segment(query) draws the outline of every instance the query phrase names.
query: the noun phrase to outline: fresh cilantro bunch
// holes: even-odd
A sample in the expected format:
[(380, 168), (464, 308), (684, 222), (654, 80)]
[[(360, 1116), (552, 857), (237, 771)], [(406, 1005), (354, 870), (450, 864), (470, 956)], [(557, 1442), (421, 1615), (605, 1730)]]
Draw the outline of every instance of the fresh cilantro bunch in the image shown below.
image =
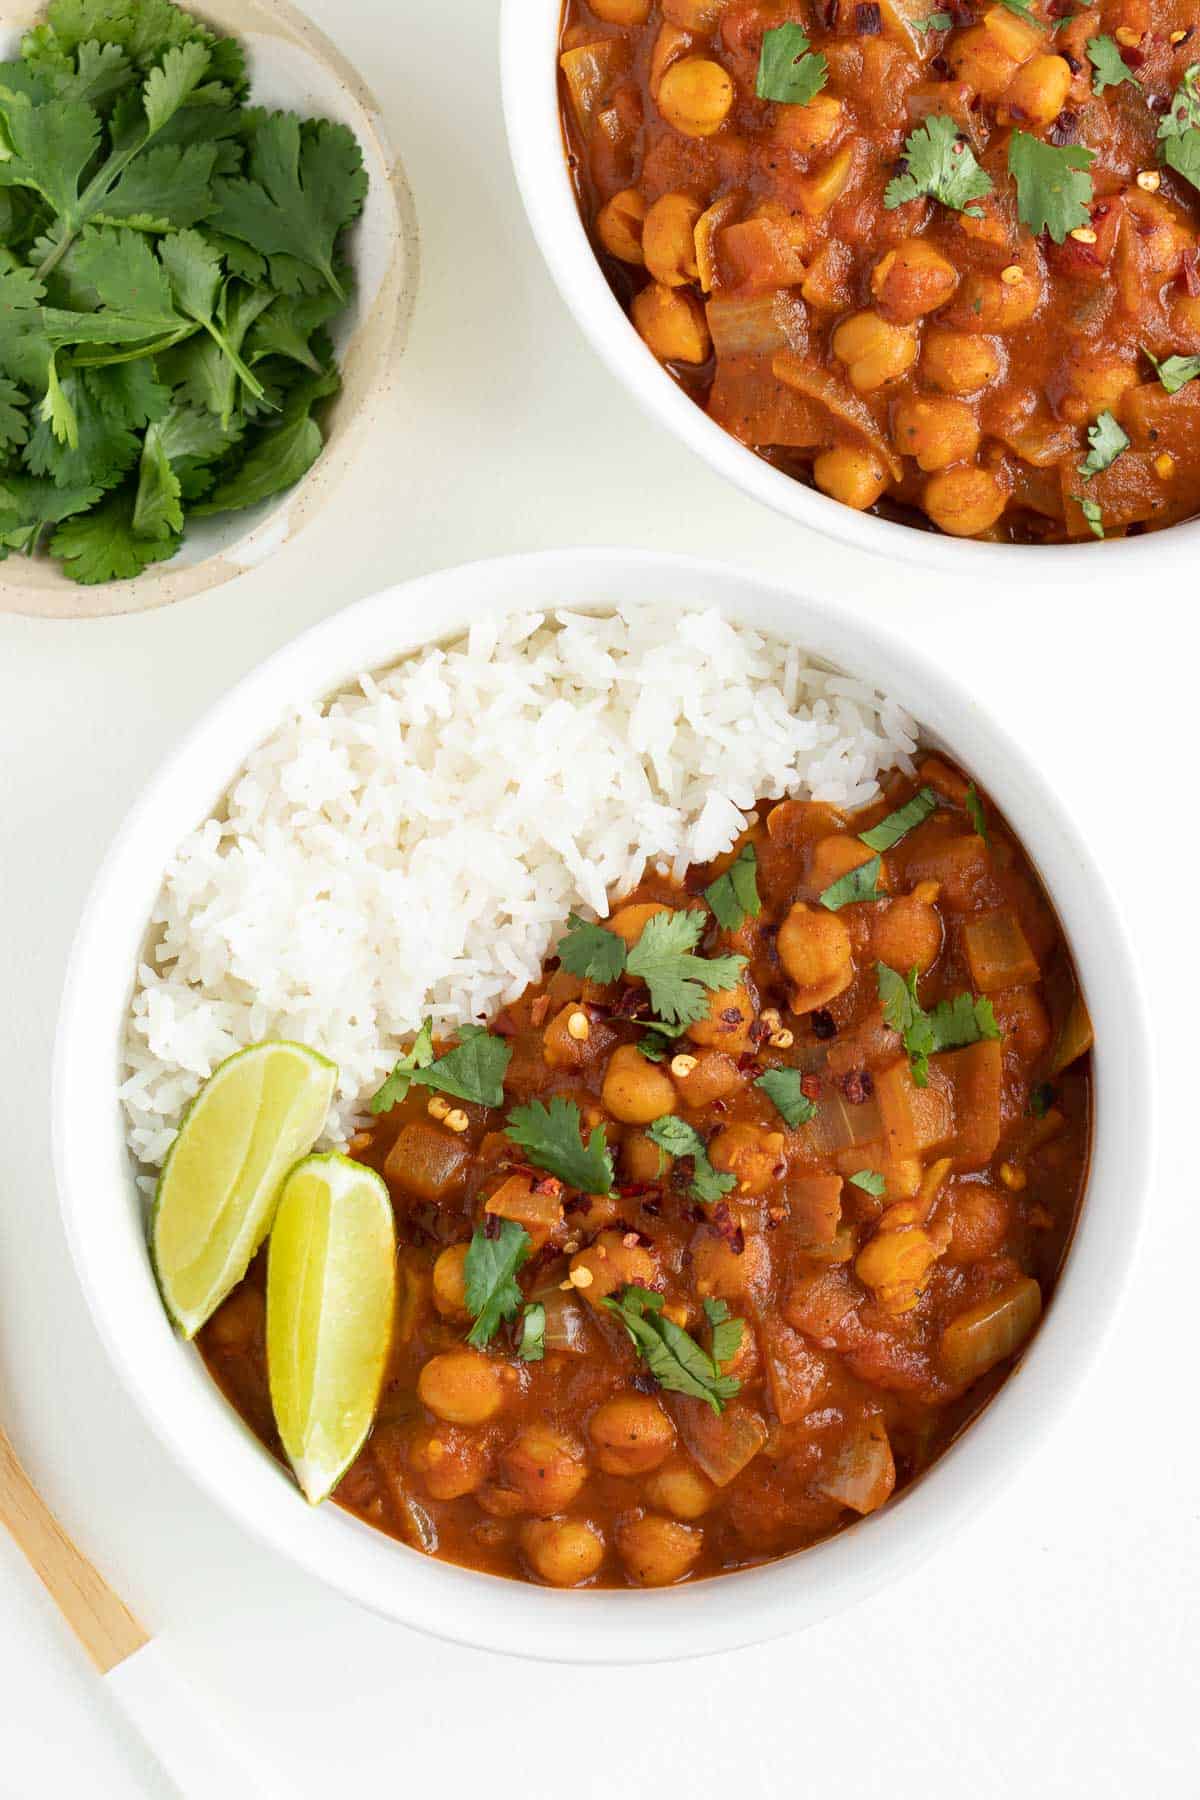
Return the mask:
[(46, 20), (25, 34), (19, 59), (0, 65), (0, 556), (46, 548), (68, 576), (85, 584), (132, 577), (179, 548), (187, 515), (247, 508), (292, 486), (319, 456), (323, 438), (314, 411), (340, 384), (328, 329), (351, 289), (341, 237), (362, 206), (367, 184), (359, 145), (344, 126), (249, 107), (243, 49), (166, 0), (52, 0)]

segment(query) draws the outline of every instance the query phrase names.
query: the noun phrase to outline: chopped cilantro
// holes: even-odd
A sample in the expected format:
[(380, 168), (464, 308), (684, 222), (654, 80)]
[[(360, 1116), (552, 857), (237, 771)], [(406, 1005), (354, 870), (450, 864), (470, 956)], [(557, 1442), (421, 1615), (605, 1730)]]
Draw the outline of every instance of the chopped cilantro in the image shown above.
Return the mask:
[(601, 984), (616, 982), (625, 970), (627, 952), (625, 943), (619, 935), (598, 924), (585, 921), (573, 912), (569, 916), (569, 930), (558, 943), (557, 954), (561, 965), (571, 973)]
[(1055, 1088), (1048, 1082), (1043, 1082), (1033, 1088), (1030, 1095), (1029, 1110), (1032, 1117), (1039, 1119), (1044, 1118), (1057, 1099)]
[(545, 1306), (539, 1302), (530, 1302), (525, 1305), (522, 1311), (520, 1333), (516, 1352), (522, 1361), (529, 1362), (544, 1360), (546, 1317)]
[(946, 1051), (967, 1046), (985, 1040), (998, 1040), (1001, 1035), (990, 999), (962, 992), (950, 999), (938, 1002), (929, 1015), (936, 1051)]
[(719, 1366), (724, 1366), (733, 1360), (739, 1352), (744, 1334), (744, 1320), (730, 1318), (728, 1305), (724, 1299), (704, 1298), (703, 1307), (707, 1320), (712, 1328), (711, 1351), (712, 1360)]
[(1129, 447), (1130, 439), (1110, 411), (1103, 411), (1087, 432), (1089, 451), (1087, 457), (1078, 467), (1085, 481), (1108, 468), (1124, 450)]
[(935, 11), (924, 18), (912, 21), (914, 29), (924, 34), (929, 32), (949, 30), (953, 24), (953, 19), (950, 13), (942, 11)]
[(977, 212), (969, 203), (981, 198), (992, 190), (991, 180), (983, 171), (952, 118), (934, 114), (910, 134), (905, 145), (907, 171), (888, 182), (884, 198), (885, 207), (892, 210), (925, 194), (953, 210)]
[(1200, 374), (1200, 356), (1185, 356), (1173, 355), (1160, 361), (1148, 350), (1143, 351), (1154, 366), (1160, 382), (1166, 392), (1172, 396)]
[(1002, 4), (1012, 13), (1032, 26), (1038, 29), (1043, 29), (1041, 21), (1036, 18), (1032, 11), (1030, 0), (1000, 0)]
[(814, 1102), (804, 1095), (800, 1070), (791, 1068), (767, 1069), (753, 1084), (765, 1093), (790, 1128), (794, 1129), (810, 1120), (817, 1110)]
[(823, 891), (820, 896), (820, 904), (830, 911), (836, 911), (847, 904), (874, 901), (884, 897), (877, 888), (882, 866), (880, 856), (876, 855), (867, 862), (849, 871)]
[(969, 783), (965, 803), (967, 812), (976, 833), (986, 843), (990, 843), (990, 838), (985, 809), (974, 783)]
[(431, 1019), (426, 1019), (409, 1050), (396, 1063), (391, 1073), (369, 1102), (371, 1112), (377, 1115), (387, 1112), (407, 1096), (414, 1073), (432, 1063), (434, 1055)]
[(636, 1047), (641, 1055), (654, 1063), (658, 1063), (664, 1060), (667, 1053), (667, 1044), (660, 1038), (656, 1038), (652, 1033), (638, 1040)]
[(1056, 243), (1062, 244), (1070, 231), (1089, 223), (1093, 186), (1089, 169), (1095, 153), (1080, 145), (1054, 146), (1020, 130), (1014, 132), (1009, 143), (1008, 168), (1016, 183), (1019, 220), (1035, 234), (1046, 231)]
[(708, 1009), (707, 991), (723, 992), (736, 986), (747, 959), (741, 956), (706, 959), (692, 953), (704, 929), (704, 916), (699, 910), (689, 908), (652, 915), (627, 958), (627, 972), (646, 981), (653, 1007), (667, 1025), (683, 1027), (703, 1017)]
[(1103, 540), (1105, 535), (1102, 510), (1100, 504), (1092, 499), (1076, 496), (1082, 512), (1092, 534), (1098, 539)]
[(761, 901), (756, 887), (757, 857), (753, 844), (747, 843), (733, 864), (704, 890), (704, 897), (723, 929), (734, 930), (740, 926), (747, 915), (757, 918), (761, 912)]
[(647, 1134), (660, 1150), (673, 1157), (691, 1158), (693, 1164), (692, 1193), (703, 1203), (710, 1204), (719, 1200), (737, 1184), (734, 1174), (717, 1172), (710, 1161), (704, 1139), (694, 1127), (672, 1114), (665, 1114), (649, 1125)]
[(603, 1130), (598, 1124), (584, 1143), (582, 1114), (577, 1104), (557, 1095), (551, 1098), (548, 1106), (537, 1100), (513, 1109), (503, 1127), (511, 1142), (524, 1150), (532, 1163), (582, 1193), (608, 1195), (613, 1189), (613, 1166)]
[(756, 81), (756, 95), (760, 99), (800, 105), (808, 104), (825, 85), (828, 78), (827, 58), (821, 53), (812, 53), (808, 36), (799, 24), (787, 23), (764, 32)]
[(865, 1169), (850, 1175), (849, 1180), (863, 1191), (877, 1197), (884, 1193), (886, 1186), (886, 1178), (882, 1173), (869, 1169)]
[(876, 963), (877, 984), (885, 1023), (900, 1033), (909, 1057), (914, 1081), (918, 1086), (927, 1087), (930, 1055), (964, 1046), (986, 1039), (998, 1039), (1000, 1034), (990, 999), (963, 993), (939, 1002), (927, 1013), (919, 1002), (917, 969), (911, 969), (907, 980), (886, 964)]
[(486, 1227), (478, 1227), (473, 1235), (464, 1264), (466, 1306), (474, 1321), (466, 1341), (477, 1348), (489, 1343), (502, 1321), (514, 1318), (521, 1306), (521, 1291), (515, 1279), (516, 1273), (529, 1257), (532, 1242), (527, 1231), (514, 1220), (502, 1220), (498, 1234), (492, 1237)]
[(458, 1043), (455, 1047), (431, 1063), (419, 1065), (409, 1073), (411, 1082), (472, 1103), (488, 1107), (498, 1107), (504, 1103), (503, 1082), (512, 1054), (511, 1046), (481, 1026), (464, 1024), (457, 1031)]
[(728, 1401), (741, 1390), (738, 1379), (721, 1374), (716, 1357), (705, 1351), (689, 1334), (664, 1315), (664, 1297), (640, 1286), (628, 1286), (618, 1295), (605, 1297), (600, 1303), (621, 1321), (638, 1353), (662, 1388), (704, 1401), (719, 1415)]
[(1093, 67), (1093, 93), (1100, 96), (1105, 88), (1127, 82), (1140, 89), (1141, 85), (1122, 58), (1119, 45), (1112, 37), (1101, 35), (1090, 39), (1086, 46), (1087, 55)]
[(1194, 186), (1200, 187), (1200, 63), (1189, 65), (1159, 126), (1158, 132), (1163, 160)]
[(892, 848), (936, 810), (938, 802), (933, 789), (925, 785), (903, 806), (892, 812), (868, 831), (859, 834), (860, 841), (873, 851), (884, 852)]

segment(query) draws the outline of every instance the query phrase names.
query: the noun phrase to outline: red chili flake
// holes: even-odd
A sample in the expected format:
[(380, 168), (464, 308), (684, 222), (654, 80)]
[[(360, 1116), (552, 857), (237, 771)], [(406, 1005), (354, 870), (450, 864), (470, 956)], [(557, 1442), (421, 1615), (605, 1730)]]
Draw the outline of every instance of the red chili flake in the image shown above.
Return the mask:
[[(950, 66), (947, 60), (943, 55), (939, 54), (931, 59), (930, 66), (931, 72), (943, 78), (948, 77), (950, 73)], [(907, 173), (907, 163), (905, 159), (904, 169)]]
[(873, 1078), (868, 1070), (863, 1069), (850, 1072), (843, 1076), (840, 1084), (844, 1095), (850, 1104), (857, 1105), (864, 1103), (872, 1094), (874, 1090)]
[(756, 1057), (753, 1053), (747, 1052), (740, 1055), (737, 1064), (739, 1071), (746, 1072), (758, 1068), (758, 1061)]
[(882, 28), (881, 7), (873, 0), (863, 0), (855, 6), (856, 33), (863, 35), (878, 35)]
[(1080, 72), (1083, 66), (1079, 59), (1064, 48), (1059, 51), (1059, 53), (1067, 64), (1073, 75)]
[(721, 1010), (720, 1017), (723, 1022), (730, 1024), (736, 1024), (740, 1022), (742, 1016), (739, 1007), (729, 1007)]
[(661, 1215), (661, 1203), (656, 1199), (646, 1198), (641, 1203), (641, 1210), (646, 1214), (652, 1217), (657, 1217)]
[(806, 1098), (814, 1101), (819, 1098), (822, 1090), (822, 1084), (820, 1078), (814, 1075), (804, 1075), (801, 1081), (801, 1089)]
[(590, 1198), (579, 1193), (568, 1197), (563, 1203), (564, 1214), (569, 1215), (580, 1212), (588, 1211), (590, 1207)]
[(757, 1044), (768, 1034), (768, 1026), (760, 1019), (755, 1019), (748, 1030), (751, 1041)]
[(620, 1184), (617, 1191), (621, 1198), (639, 1198), (643, 1195), (654, 1191), (653, 1184), (641, 1182)]
[(495, 1240), (500, 1238), (502, 1231), (502, 1221), (500, 1215), (490, 1211), (485, 1213), (483, 1224), (483, 1231), (486, 1239)]
[(721, 1200), (712, 1210), (710, 1222), (719, 1235), (729, 1246), (733, 1254), (740, 1255), (744, 1253), (745, 1241), (743, 1227), (735, 1222), (727, 1202)]
[(630, 1378), (630, 1384), (637, 1392), (648, 1395), (656, 1393), (659, 1389), (659, 1383), (649, 1371), (638, 1369)]
[(625, 988), (617, 997), (612, 1006), (612, 1016), (631, 1018), (637, 1017), (646, 1007), (647, 997), (643, 992), (633, 988)]
[(1181, 276), (1189, 296), (1194, 297), (1200, 296), (1200, 250), (1194, 247), (1183, 251), (1181, 258)]
[(832, 1014), (826, 1009), (819, 1009), (811, 1014), (810, 1021), (814, 1035), (821, 1041), (826, 1041), (836, 1037), (838, 1028)]

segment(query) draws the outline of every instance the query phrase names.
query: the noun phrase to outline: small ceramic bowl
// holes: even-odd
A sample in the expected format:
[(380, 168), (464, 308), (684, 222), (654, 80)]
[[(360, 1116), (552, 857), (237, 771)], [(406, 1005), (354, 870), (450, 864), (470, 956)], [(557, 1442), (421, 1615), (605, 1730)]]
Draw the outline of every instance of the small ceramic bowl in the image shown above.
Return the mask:
[[(575, 550), (520, 557), (444, 571), (374, 596), (323, 622), (262, 665), (221, 700), (155, 776), (125, 823), (91, 891), (71, 959), (60, 1016), (52, 1112), (56, 1172), (67, 1231), (86, 1299), (122, 1380), (165, 1445), (206, 1491), (252, 1533), (363, 1605), (418, 1628), (485, 1649), (567, 1661), (646, 1661), (715, 1652), (799, 1629), (853, 1602), (944, 1543), (982, 1500), (989, 1500), (1065, 1408), (1112, 1321), (1145, 1206), (1152, 1137), (1148, 1040), (1134, 959), (1102, 875), (1047, 777), (967, 691), (899, 637), (846, 619), (825, 603), (721, 566), (642, 552)], [(1036, 1338), (997, 1396), (928, 1474), (881, 1511), (811, 1549), (768, 1565), (668, 1590), (560, 1592), (459, 1568), (400, 1545), (330, 1503), (314, 1511), (221, 1395), (194, 1349), (174, 1335), (155, 1287), (117, 1093), (123, 1036), (140, 949), (165, 867), (181, 838), (208, 816), (247, 755), (293, 703), (317, 698), (420, 647), (458, 635), (486, 614), (562, 607), (598, 612), (649, 599), (669, 608), (718, 606), (731, 620), (792, 639), (811, 654), (886, 689), (918, 720), (926, 741), (958, 758), (996, 800), (1039, 870), (1070, 940), (1095, 1024), (1095, 1130), (1088, 1190), (1069, 1259)]]
[(1188, 568), (1200, 543), (1200, 519), (1167, 530), (1100, 544), (1025, 546), (958, 539), (854, 510), (772, 466), (719, 426), (686, 394), (644, 344), (611, 291), (582, 222), (564, 147), (558, 75), (558, 46), (563, 0), (503, 0), (501, 18), (503, 100), (511, 155), (527, 214), (547, 266), (576, 322), (615, 377), (626, 386), (640, 405), (724, 478), (787, 517), (853, 547), (959, 574), (967, 597), (988, 593), (977, 585), (984, 571), (1050, 584), (1152, 576), (1156, 583)]
[[(405, 174), (370, 92), (334, 46), (287, 0), (204, 0), (196, 9), (207, 25), (238, 38), (248, 50), (253, 103), (338, 120), (353, 130), (362, 148), (369, 185), (363, 212), (349, 236), (357, 288), (351, 305), (332, 329), (344, 383), (322, 417), (326, 447), (308, 474), (290, 490), (251, 509), (190, 521), (180, 550), (169, 562), (151, 565), (135, 580), (82, 586), (65, 577), (51, 558), (11, 556), (0, 565), (0, 611), (64, 618), (96, 617), (156, 608), (215, 587), (252, 568), (293, 537), (320, 511), (361, 451), (403, 351), (416, 292), (419, 263), (416, 218)], [(5, 7), (0, 32), (5, 54), (15, 54), (20, 34), (44, 14), (44, 0), (21, 0)]]

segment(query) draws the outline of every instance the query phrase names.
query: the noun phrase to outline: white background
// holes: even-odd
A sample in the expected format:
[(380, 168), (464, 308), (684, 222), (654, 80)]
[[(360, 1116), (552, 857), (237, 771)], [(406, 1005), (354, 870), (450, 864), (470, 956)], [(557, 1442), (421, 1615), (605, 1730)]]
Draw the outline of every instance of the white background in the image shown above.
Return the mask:
[[(505, 1800), (726, 1793), (751, 1799), (805, 1793), (899, 1800), (1117, 1800), (1132, 1792), (1162, 1800), (1199, 1795), (1200, 1496), (1195, 1322), (1198, 1226), (1195, 694), (1195, 592), (1105, 584), (1102, 552), (1093, 588), (1038, 594), (1011, 578), (968, 589), (838, 550), (735, 495), (637, 411), (584, 347), (543, 271), (520, 212), (505, 154), (496, 77), (494, 0), (310, 0), (310, 10), (371, 81), (406, 160), (422, 222), (424, 279), (399, 393), (373, 445), (332, 509), (267, 567), (218, 592), (142, 618), (70, 625), (0, 618), (0, 1145), (0, 1418), (62, 1519), (233, 1728), (297, 1796), (430, 1791)], [(1139, 946), (1160, 1055), (1163, 1142), (1148, 1234), (1118, 1326), (1066, 1424), (960, 1539), (860, 1609), (770, 1648), (651, 1671), (556, 1669), (454, 1649), (359, 1613), (254, 1545), (180, 1475), (117, 1385), (82, 1308), (58, 1219), (48, 1150), (47, 1076), (61, 973), (85, 888), (118, 820), (169, 744), (239, 675), (307, 624), (389, 581), (481, 555), (577, 542), (641, 544), (723, 557), (835, 595), (850, 612), (879, 613), (938, 655), (1047, 764), (1107, 866)], [(0, 1797), (164, 1798), (169, 1789), (117, 1719), (38, 1585), (0, 1533)]]

